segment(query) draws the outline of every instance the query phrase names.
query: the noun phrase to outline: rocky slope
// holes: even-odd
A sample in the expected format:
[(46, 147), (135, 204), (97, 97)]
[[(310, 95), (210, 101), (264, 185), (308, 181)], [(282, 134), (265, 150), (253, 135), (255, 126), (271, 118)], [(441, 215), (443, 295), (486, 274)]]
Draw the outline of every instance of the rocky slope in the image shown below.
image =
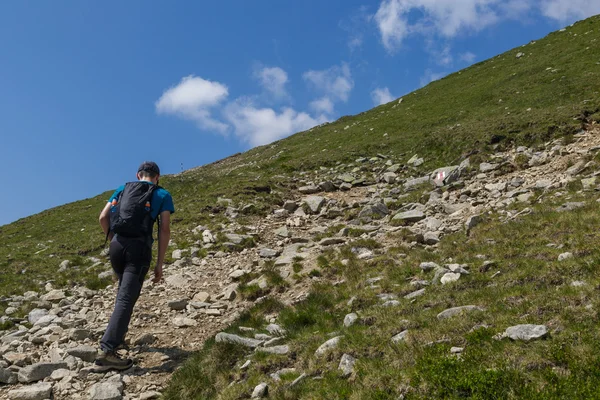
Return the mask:
[[(531, 211), (526, 205), (542, 201), (575, 182), (585, 190), (596, 190), (598, 170), (595, 156), (600, 149), (600, 131), (592, 127), (576, 134), (572, 143), (550, 142), (537, 149), (522, 147), (494, 154), (490, 159), (475, 165), (467, 157), (457, 165), (437, 169), (424, 176), (414, 176), (414, 168), (424, 161), (417, 156), (407, 159), (389, 157), (385, 155), (288, 177), (298, 188), (293, 197), (280, 204), (266, 217), (245, 218), (243, 225), (238, 222), (254, 206), (223, 199), (228, 219), (216, 232), (199, 225), (189, 233), (198, 240), (184, 247), (178, 245), (178, 238), (174, 236), (170, 250), (173, 262), (165, 267), (165, 281), (156, 285), (146, 284), (136, 307), (128, 335), (129, 348), (122, 352), (137, 361), (133, 369), (120, 373), (95, 374), (92, 366), (97, 344), (112, 309), (116, 290), (115, 285), (96, 291), (81, 287), (55, 290), (50, 282), (42, 293), (30, 292), (7, 299), (9, 306), (0, 322), (13, 321), (18, 325), (0, 336), (0, 399), (157, 399), (166, 386), (173, 371), (209, 338), (235, 343), (269, 353), (287, 354), (286, 333), (279, 327), (276, 313), (270, 317), (266, 335), (247, 328), (245, 336), (220, 333), (247, 309), (267, 296), (276, 297), (285, 304), (295, 304), (305, 298), (312, 283), (321, 280), (319, 258), (324, 252), (335, 251), (355, 237), (375, 240), (383, 246), (379, 249), (353, 248), (359, 259), (369, 261), (398, 243), (389, 233), (404, 232), (405, 245), (434, 252), (443, 235), (461, 231), (468, 235), (491, 212), (498, 212), (507, 222)], [(429, 284), (444, 284), (460, 280), (465, 274), (476, 273), (468, 266), (456, 264), (420, 266), (427, 274), (413, 284), (415, 290), (404, 297), (409, 300), (424, 295)], [(519, 340), (531, 340), (547, 335), (548, 327), (542, 325), (509, 327), (504, 334)], [(443, 319), (461, 312), (484, 309), (485, 303), (442, 311), (437, 318)], [(278, 380), (276, 374), (247, 394), (253, 397), (267, 396), (269, 385)], [(338, 365), (344, 376), (352, 375), (354, 357), (346, 353)], [(340, 338), (334, 337), (317, 349), (316, 358), (335, 347)], [(381, 303), (389, 307), (402, 300), (392, 294), (381, 293)], [(25, 304), (32, 308), (25, 320), (10, 316)], [(96, 256), (95, 261), (109, 267), (104, 253)], [(343, 325), (351, 325), (359, 316), (348, 314)], [(577, 208), (582, 204), (565, 202), (564, 211)], [(390, 339), (401, 342), (407, 334), (404, 330)], [(525, 205), (518, 212), (505, 209), (518, 203)], [(377, 285), (381, 278), (371, 277), (371, 285)], [(313, 278), (300, 280), (299, 275)]]

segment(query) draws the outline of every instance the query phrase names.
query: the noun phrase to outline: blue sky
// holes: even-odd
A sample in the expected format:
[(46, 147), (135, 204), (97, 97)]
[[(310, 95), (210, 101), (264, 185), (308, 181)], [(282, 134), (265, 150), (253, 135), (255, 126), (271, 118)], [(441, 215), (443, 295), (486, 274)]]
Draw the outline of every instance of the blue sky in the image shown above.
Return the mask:
[(136, 168), (142, 160), (155, 160), (167, 174), (210, 162), (286, 136), (319, 123), (363, 111), (406, 94), (446, 74), (538, 38), (575, 21), (600, 13), (598, 0), (334, 0), (274, 1), (126, 1), (72, 1), (42, 2), (26, 1), (0, 2), (0, 139), (4, 171), (4, 192), (0, 200), (0, 226), (51, 207), (96, 195), (135, 178)]

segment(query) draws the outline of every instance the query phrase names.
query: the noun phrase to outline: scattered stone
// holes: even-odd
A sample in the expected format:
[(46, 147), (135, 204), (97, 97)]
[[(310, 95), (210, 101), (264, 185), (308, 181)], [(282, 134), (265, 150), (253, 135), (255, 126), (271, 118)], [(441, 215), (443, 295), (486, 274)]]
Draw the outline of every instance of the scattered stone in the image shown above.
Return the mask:
[(401, 212), (397, 214), (393, 217), (393, 220), (399, 221), (412, 222), (417, 222), (422, 220), (426, 218), (425, 214), (421, 211), (417, 210), (409, 210), (411, 211)]
[(290, 349), (288, 345), (280, 345), (278, 346), (264, 347), (260, 347), (256, 348), (257, 353), (258, 352), (263, 352), (267, 353), (274, 354), (284, 355), (289, 353)]
[(121, 400), (122, 398), (123, 384), (116, 382), (99, 382), (92, 386), (89, 392), (90, 400)]
[(281, 253), (280, 251), (272, 249), (266, 248), (262, 248), (259, 252), (259, 256), (262, 258), (274, 258), (280, 255)]
[(255, 387), (251, 396), (251, 398), (263, 398), (267, 396), (268, 394), (268, 387), (267, 383), (262, 382), (264, 383), (261, 383)]
[(8, 393), (8, 398), (11, 400), (41, 400), (50, 399), (52, 395), (52, 384), (48, 382), (39, 383), (11, 390)]
[(437, 317), (440, 321), (446, 319), (459, 315), (463, 313), (474, 311), (484, 311), (484, 309), (478, 306), (470, 305), (466, 306), (463, 306), (450, 308), (443, 311), (438, 314)]
[(405, 330), (395, 335), (391, 338), (392, 343), (396, 343), (395, 344), (405, 341), (408, 334), (408, 330)]
[(351, 375), (354, 371), (354, 365), (356, 361), (356, 359), (352, 356), (348, 354), (343, 354), (338, 367), (339, 370), (342, 371), (342, 377), (347, 377)]
[(458, 273), (451, 272), (445, 274), (441, 277), (440, 282), (444, 285), (448, 283), (455, 282), (459, 280), (461, 275), (462, 274)]
[(48, 315), (48, 310), (44, 309), (36, 308), (29, 312), (28, 316), (28, 320), (30, 324), (35, 325), (38, 320), (47, 315)]
[(177, 328), (193, 327), (198, 325), (197, 321), (193, 319), (185, 317), (175, 317), (172, 321), (174, 326), (179, 327)]
[(425, 288), (409, 293), (403, 297), (408, 300), (413, 299), (417, 297), (421, 296), (425, 294)]
[(304, 199), (304, 203), (306, 207), (306, 211), (312, 214), (318, 214), (325, 203), (326, 201), (324, 197), (318, 196), (310, 196)]
[(423, 271), (428, 271), (433, 270), (437, 268), (440, 268), (440, 266), (434, 262), (421, 262), (419, 266)]
[(350, 313), (345, 316), (343, 323), (345, 327), (351, 327), (358, 319), (358, 315), (355, 313)]
[(564, 261), (570, 259), (571, 259), (575, 256), (573, 254), (569, 252), (567, 252), (560, 254), (558, 257), (558, 261)]
[(242, 337), (234, 334), (224, 333), (226, 332), (219, 332), (215, 337), (215, 342), (223, 342), (230, 343), (239, 344), (246, 347), (252, 348), (256, 348), (263, 344), (264, 340), (260, 340)]
[(332, 245), (342, 244), (346, 242), (346, 240), (342, 238), (328, 237), (330, 238), (325, 238), (320, 241), (319, 244), (319, 245), (323, 246), (327, 246)]
[(548, 332), (547, 327), (543, 325), (524, 324), (508, 327), (501, 337), (507, 337), (513, 340), (517, 340), (528, 341), (543, 338), (547, 336)]
[(0, 383), (9, 384), (15, 384), (18, 382), (18, 378), (16, 373), (8, 369), (0, 367)]
[(178, 311), (184, 310), (188, 304), (188, 299), (174, 299), (176, 300), (172, 300), (167, 303), (168, 307), (173, 310)]
[(210, 302), (211, 298), (210, 294), (207, 292), (199, 292), (195, 294), (193, 298), (193, 301), (197, 302), (201, 302), (205, 303)]
[(317, 193), (320, 191), (319, 187), (318, 187), (314, 185), (307, 185), (309, 186), (304, 186), (299, 188), (298, 191), (303, 194), (312, 194)]
[(34, 364), (21, 368), (18, 373), (18, 381), (22, 383), (28, 383), (37, 381), (42, 380), (51, 375), (53, 371), (63, 368), (68, 368), (67, 363), (63, 362), (47, 363), (44, 362), (40, 363)]
[(83, 345), (74, 348), (66, 349), (66, 353), (74, 357), (80, 358), (82, 360), (87, 362), (91, 362), (95, 360), (98, 351), (96, 347), (94, 347), (87, 345)]
[(317, 356), (321, 356), (325, 354), (329, 351), (337, 347), (339, 344), (341, 337), (342, 336), (337, 336), (331, 339), (330, 339), (325, 342), (316, 350), (315, 355)]

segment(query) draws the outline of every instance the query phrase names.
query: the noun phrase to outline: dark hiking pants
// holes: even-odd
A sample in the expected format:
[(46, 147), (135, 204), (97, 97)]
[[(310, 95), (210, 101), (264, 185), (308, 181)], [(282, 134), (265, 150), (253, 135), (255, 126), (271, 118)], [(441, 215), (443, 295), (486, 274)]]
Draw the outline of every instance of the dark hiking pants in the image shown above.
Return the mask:
[(122, 343), (127, 332), (134, 306), (140, 294), (144, 279), (148, 271), (151, 259), (151, 249), (146, 242), (136, 239), (124, 238), (117, 236), (110, 242), (110, 258), (113, 269), (119, 280), (118, 292), (114, 309), (105, 332), (100, 342), (101, 349), (105, 351), (114, 351)]

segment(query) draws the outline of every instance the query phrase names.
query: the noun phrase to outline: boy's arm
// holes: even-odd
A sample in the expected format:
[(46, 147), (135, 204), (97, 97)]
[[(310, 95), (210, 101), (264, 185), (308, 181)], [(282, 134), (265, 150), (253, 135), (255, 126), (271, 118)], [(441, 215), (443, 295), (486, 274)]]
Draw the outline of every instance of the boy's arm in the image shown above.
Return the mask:
[(158, 250), (157, 261), (156, 266), (154, 270), (154, 277), (153, 282), (158, 283), (162, 279), (163, 273), (162, 269), (166, 252), (170, 239), (170, 211), (164, 211), (160, 213), (160, 230), (158, 244)]
[[(110, 210), (111, 204), (110, 202), (105, 205), (105, 206), (101, 212), (99, 218), (99, 222), (103, 231), (105, 235), (109, 232), (110, 228)], [(109, 235), (109, 239), (113, 240), (112, 239), (112, 233)]]

